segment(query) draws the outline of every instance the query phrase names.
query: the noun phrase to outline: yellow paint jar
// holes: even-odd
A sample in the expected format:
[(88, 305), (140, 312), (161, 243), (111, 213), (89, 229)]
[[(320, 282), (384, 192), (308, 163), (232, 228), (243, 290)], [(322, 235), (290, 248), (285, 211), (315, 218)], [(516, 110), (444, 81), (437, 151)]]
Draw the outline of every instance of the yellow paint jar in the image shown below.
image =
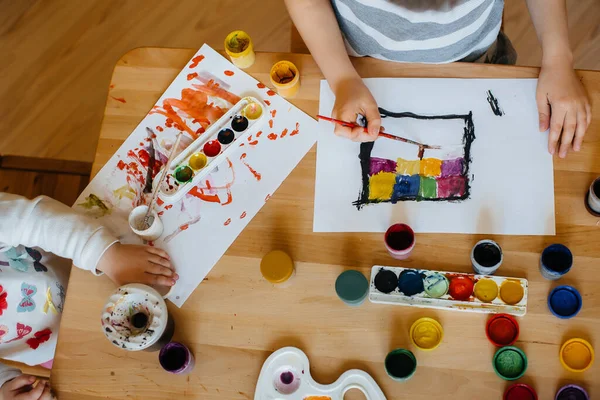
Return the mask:
[(240, 30), (236, 30), (227, 35), (224, 42), (224, 47), (226, 52), (235, 66), (242, 69), (247, 68), (253, 65), (255, 61), (255, 55), (251, 38), (246, 32)]
[(589, 342), (580, 338), (574, 338), (565, 342), (560, 349), (560, 361), (564, 368), (571, 372), (584, 372), (592, 366), (595, 356), (593, 348)]
[(290, 278), (295, 274), (294, 264), (290, 256), (286, 253), (280, 250), (275, 250), (266, 254), (261, 261), (260, 266), (261, 274), (268, 282), (279, 285), (289, 282)]
[(423, 317), (414, 322), (410, 329), (410, 337), (413, 344), (421, 350), (428, 351), (433, 350), (439, 346), (443, 338), (443, 328), (439, 322), (431, 318)]
[(297, 93), (300, 86), (300, 74), (298, 69), (292, 62), (283, 60), (276, 63), (272, 66), (270, 73), (270, 80), (280, 96), (287, 98), (293, 98)]

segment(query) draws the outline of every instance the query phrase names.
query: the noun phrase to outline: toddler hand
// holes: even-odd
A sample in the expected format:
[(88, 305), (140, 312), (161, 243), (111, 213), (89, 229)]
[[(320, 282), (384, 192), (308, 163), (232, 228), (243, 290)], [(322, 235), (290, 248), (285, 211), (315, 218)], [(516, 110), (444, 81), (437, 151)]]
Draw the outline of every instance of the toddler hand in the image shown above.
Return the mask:
[(336, 98), (332, 113), (333, 118), (348, 122), (356, 123), (357, 115), (361, 114), (365, 116), (368, 122), (368, 133), (364, 131), (362, 127), (351, 128), (336, 124), (334, 131), (336, 135), (348, 138), (354, 141), (361, 142), (373, 141), (376, 139), (381, 127), (381, 119), (376, 102), (369, 90), (360, 78), (355, 78), (340, 82), (337, 86), (335, 93)]
[(548, 143), (548, 149), (551, 155), (558, 152), (559, 157), (564, 158), (569, 150), (580, 151), (587, 128), (591, 122), (591, 107), (584, 88), (570, 64), (566, 62), (559, 62), (542, 66), (539, 77), (536, 97), (539, 114), (539, 128), (541, 132), (550, 128)]
[(164, 250), (150, 246), (140, 245), (128, 245), (116, 243), (108, 248), (98, 262), (97, 269), (103, 272), (114, 282), (119, 286), (130, 283), (141, 283), (150, 285), (173, 286), (179, 277), (174, 271), (170, 263), (168, 254)]
[(44, 380), (38, 380), (37, 385), (33, 386), (37, 378), (33, 376), (23, 374), (5, 383), (0, 388), (0, 400), (51, 400), (54, 398), (51, 392), (50, 386), (48, 382)]

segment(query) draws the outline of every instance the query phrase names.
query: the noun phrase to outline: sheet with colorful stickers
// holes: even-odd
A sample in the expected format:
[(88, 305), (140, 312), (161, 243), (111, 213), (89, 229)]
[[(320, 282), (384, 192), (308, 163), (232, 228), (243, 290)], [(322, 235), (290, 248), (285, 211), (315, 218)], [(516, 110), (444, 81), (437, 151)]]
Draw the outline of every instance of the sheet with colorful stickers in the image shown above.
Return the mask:
[(125, 243), (140, 243), (128, 225), (127, 217), (133, 208), (150, 200), (154, 179), (159, 179), (158, 173), (167, 160), (178, 133), (184, 132), (178, 153), (188, 146), (245, 96), (251, 96), (261, 100), (266, 106), (263, 122), (253, 134), (233, 143), (238, 148), (227, 155), (218, 167), (191, 188), (183, 198), (171, 204), (159, 198), (157, 202), (157, 210), (164, 225), (164, 233), (153, 245), (164, 249), (168, 252), (180, 278), (169, 297), (174, 304), (181, 306), (205, 277), (249, 222), (313, 145), (316, 139), (316, 121), (270, 90), (266, 86), (234, 66), (209, 46), (204, 45), (175, 79), (147, 115), (95, 177), (76, 202), (74, 208), (101, 220)]

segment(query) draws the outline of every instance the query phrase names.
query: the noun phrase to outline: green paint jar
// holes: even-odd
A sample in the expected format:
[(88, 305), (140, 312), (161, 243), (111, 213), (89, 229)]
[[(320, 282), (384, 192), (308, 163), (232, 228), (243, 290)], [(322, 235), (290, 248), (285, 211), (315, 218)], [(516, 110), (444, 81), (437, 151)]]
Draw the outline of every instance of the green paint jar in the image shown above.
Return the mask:
[(506, 346), (499, 349), (495, 354), (492, 362), (494, 370), (498, 376), (505, 380), (510, 381), (519, 379), (525, 374), (528, 364), (528, 360), (524, 352), (519, 348), (512, 346)]
[(359, 306), (364, 303), (364, 302), (367, 297), (369, 289), (369, 283), (365, 276), (361, 272), (354, 270), (347, 270), (338, 276), (335, 283), (335, 289), (338, 296), (344, 303), (350, 306)]
[(408, 350), (399, 348), (392, 351), (386, 356), (385, 363), (385, 370), (389, 377), (395, 381), (400, 382), (404, 382), (410, 379), (415, 374), (417, 366), (417, 361), (413, 353)]

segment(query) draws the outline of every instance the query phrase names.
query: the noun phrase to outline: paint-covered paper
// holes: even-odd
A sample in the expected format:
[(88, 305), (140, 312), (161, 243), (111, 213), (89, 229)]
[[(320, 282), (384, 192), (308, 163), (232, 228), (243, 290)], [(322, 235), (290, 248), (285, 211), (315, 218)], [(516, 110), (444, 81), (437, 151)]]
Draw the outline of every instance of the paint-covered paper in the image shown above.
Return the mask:
[[(527, 235), (555, 235), (553, 169), (552, 158), (547, 149), (548, 133), (538, 131), (538, 114), (535, 101), (536, 79), (430, 79), (374, 78), (364, 80), (378, 103), (385, 132), (437, 148), (416, 145), (381, 137), (371, 143), (355, 143), (333, 134), (334, 125), (325, 121), (319, 121), (314, 226), (315, 232), (384, 232), (392, 223), (407, 222), (416, 232)], [(321, 81), (319, 114), (331, 115), (335, 99), (326, 81)]]
[(142, 243), (128, 226), (128, 215), (134, 207), (150, 201), (152, 185), (149, 179), (159, 179), (160, 168), (166, 162), (178, 133), (183, 132), (182, 144), (178, 152), (204, 133), (209, 125), (216, 121), (243, 96), (252, 96), (262, 100), (266, 105), (264, 123), (256, 133), (234, 144), (238, 148), (198, 185), (194, 186), (183, 199), (173, 204), (167, 204), (159, 198), (156, 208), (164, 226), (164, 234), (152, 244), (167, 251), (180, 278), (169, 297), (174, 304), (181, 306), (205, 277), (231, 244), (313, 145), (316, 139), (317, 122), (236, 67), (205, 44), (180, 73), (141, 122), (86, 188), (74, 205), (74, 209), (101, 219), (125, 243)]

